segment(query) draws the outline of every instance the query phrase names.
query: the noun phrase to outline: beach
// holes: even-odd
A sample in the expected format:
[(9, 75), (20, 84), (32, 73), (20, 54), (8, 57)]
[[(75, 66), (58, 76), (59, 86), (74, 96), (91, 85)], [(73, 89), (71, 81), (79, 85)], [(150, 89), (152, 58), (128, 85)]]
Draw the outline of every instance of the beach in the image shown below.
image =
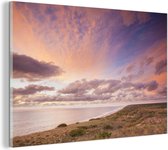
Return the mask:
[(162, 134), (167, 133), (167, 103), (158, 103), (154, 104), (143, 104), (129, 105), (118, 111), (109, 115), (101, 116), (97, 118), (93, 118), (87, 121), (72, 123), (74, 124), (67, 124), (63, 122), (59, 125), (53, 129), (40, 132), (32, 133), (27, 135), (21, 136), (17, 136), (12, 139), (12, 143), (14, 147), (23, 146), (28, 146), (46, 144), (62, 143), (69, 142), (83, 141), (92, 140), (111, 138), (125, 137), (145, 135)]
[(101, 117), (106, 116), (115, 112), (123, 108), (125, 106), (114, 106), (106, 107), (108, 106), (104, 107), (91, 107), (87, 108), (83, 107), (69, 108), (71, 107), (66, 108), (60, 107), (62, 108), (54, 107), (24, 107), (14, 108), (13, 113), (13, 137), (26, 135), (31, 133), (40, 132), (52, 129), (56, 127), (60, 124), (62, 123), (71, 124), (78, 122), (82, 122), (87, 121), (93, 118)]

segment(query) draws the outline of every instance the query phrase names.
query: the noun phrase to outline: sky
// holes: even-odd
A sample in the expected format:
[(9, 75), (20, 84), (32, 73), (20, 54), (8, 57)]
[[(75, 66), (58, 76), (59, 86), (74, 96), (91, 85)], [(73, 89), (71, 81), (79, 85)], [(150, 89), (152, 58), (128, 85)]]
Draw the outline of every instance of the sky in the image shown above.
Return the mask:
[(117, 105), (137, 103), (165, 102), (167, 98), (167, 21), (167, 14), (142, 12), (92, 8), (42, 4), (18, 2), (12, 2), (11, 8), (12, 12), (11, 19), (12, 27), (11, 38), (12, 40), (11, 49), (13, 61), (11, 89), (13, 89), (13, 106), (92, 106)]

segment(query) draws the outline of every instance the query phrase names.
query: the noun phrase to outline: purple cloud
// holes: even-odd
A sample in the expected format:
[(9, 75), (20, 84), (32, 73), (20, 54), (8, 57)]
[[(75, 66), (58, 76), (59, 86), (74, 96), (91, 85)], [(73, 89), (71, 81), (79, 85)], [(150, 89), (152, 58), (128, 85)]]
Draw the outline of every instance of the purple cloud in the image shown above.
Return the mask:
[(161, 73), (166, 72), (167, 62), (166, 58), (165, 60), (162, 60), (156, 63), (155, 69), (155, 73), (156, 75), (160, 75)]
[(150, 20), (150, 16), (149, 13), (142, 12), (138, 12), (137, 14), (137, 12), (129, 11), (122, 11), (120, 12), (122, 19), (123, 23), (125, 26), (129, 26), (134, 24), (137, 23), (141, 24), (145, 23)]
[(58, 91), (59, 93), (66, 94), (74, 94), (79, 93), (77, 94), (82, 94), (86, 93), (86, 91), (92, 88), (88, 81), (84, 80), (78, 81), (80, 80), (78, 80), (74, 82), (69, 84), (67, 87), (63, 89)]
[(146, 57), (145, 63), (146, 65), (150, 65), (154, 60), (154, 58), (152, 57), (148, 57), (147, 59)]
[[(123, 82), (119, 80), (99, 80), (97, 79), (89, 81), (88, 81), (84, 79), (82, 80), (78, 80), (69, 84), (68, 86), (61, 90), (57, 91), (57, 94), (49, 96), (50, 95), (35, 95), (33, 96), (31, 95), (37, 93), (35, 92), (46, 91), (44, 90), (51, 91), (55, 89), (52, 87), (41, 86), (31, 85), (24, 88), (14, 89), (14, 95), (20, 95), (22, 96), (21, 101), (25, 102), (22, 104), (30, 104), (28, 103), (37, 104), (44, 103), (48, 102), (49, 104), (51, 103), (63, 101), (75, 102), (76, 101), (81, 102), (88, 101), (133, 101), (145, 99), (151, 95), (147, 96), (146, 96), (143, 91), (145, 90), (149, 91), (153, 91), (157, 89), (159, 84), (155, 81), (153, 81), (145, 83), (141, 83)], [(16, 99), (14, 96), (14, 100), (15, 104), (19, 104), (20, 100), (16, 97)], [(159, 91), (159, 93), (163, 95), (164, 92), (165, 94), (165, 89)]]
[(16, 78), (23, 78), (29, 80), (29, 81), (40, 80), (44, 78), (46, 78), (54, 76), (58, 76), (62, 74), (63, 72), (63, 70), (59, 67), (51, 63), (47, 63), (43, 61), (39, 61), (31, 57), (25, 55), (21, 55), (13, 53), (13, 77)]
[(23, 88), (13, 88), (13, 95), (16, 95), (14, 96), (19, 95), (29, 95), (32, 94), (30, 95), (37, 93), (37, 92), (46, 91), (53, 91), (54, 89), (54, 87), (43, 86), (35, 85), (30, 85), (28, 86), (27, 86)]
[[(67, 95), (65, 94), (78, 95), (88, 95), (88, 93), (95, 95), (103, 95), (110, 94), (112, 95), (119, 90), (128, 89), (132, 88), (132, 90), (145, 90), (152, 91), (157, 89), (158, 87), (158, 83), (155, 81), (148, 82), (146, 83), (137, 83), (127, 82), (123, 82), (119, 80), (97, 80), (99, 79), (88, 81), (84, 79), (80, 81), (76, 81), (72, 83), (71, 83), (66, 87), (63, 89), (58, 91), (58, 93)], [(89, 92), (92, 91), (91, 93)]]
[(50, 102), (65, 101), (89, 101), (104, 100), (109, 100), (111, 97), (111, 95), (104, 95), (98, 96), (100, 95), (96, 95), (92, 94), (94, 95), (72, 95), (64, 96), (60, 95), (54, 96), (43, 96), (37, 97), (31, 100), (34, 102), (39, 102), (37, 103), (46, 102)]
[(162, 87), (162, 88), (158, 90), (158, 94), (165, 96), (167, 95), (167, 87), (165, 86), (166, 87)]
[(158, 87), (158, 83), (156, 81), (152, 81), (146, 84), (146, 86), (148, 91), (152, 91), (157, 89)]
[[(88, 81), (84, 79), (80, 81), (76, 81), (72, 83), (71, 83), (66, 87), (63, 89), (58, 91), (59, 93), (66, 94), (84, 94), (88, 92), (90, 91), (88, 90), (92, 90), (97, 94), (106, 93), (110, 93), (115, 91), (119, 89), (120, 87), (117, 85), (122, 81), (116, 80), (100, 80), (96, 79), (94, 80)], [(101, 88), (102, 87), (104, 88)]]
[(131, 72), (134, 68), (135, 67), (134, 64), (129, 65), (126, 69), (127, 74), (128, 73)]

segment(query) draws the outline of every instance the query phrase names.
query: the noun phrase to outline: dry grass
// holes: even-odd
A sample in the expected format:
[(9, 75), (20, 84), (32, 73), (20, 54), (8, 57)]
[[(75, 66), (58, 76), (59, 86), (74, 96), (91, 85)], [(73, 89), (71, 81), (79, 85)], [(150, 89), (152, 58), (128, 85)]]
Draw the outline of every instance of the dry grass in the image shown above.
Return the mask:
[(84, 122), (79, 123), (66, 126), (65, 124), (59, 125), (62, 126), (51, 130), (32, 134), (27, 135), (19, 137), (15, 137), (13, 140), (13, 146), (17, 147), (18, 146), (24, 146), (35, 145), (46, 144), (59, 143), (77, 141), (94, 140), (98, 139), (113, 138), (121, 137), (138, 136), (143, 135), (162, 134), (167, 132), (167, 105), (165, 102), (160, 104), (151, 104), (131, 105), (126, 107), (120, 111), (114, 114), (104, 117), (96, 119), (91, 119), (90, 121)]

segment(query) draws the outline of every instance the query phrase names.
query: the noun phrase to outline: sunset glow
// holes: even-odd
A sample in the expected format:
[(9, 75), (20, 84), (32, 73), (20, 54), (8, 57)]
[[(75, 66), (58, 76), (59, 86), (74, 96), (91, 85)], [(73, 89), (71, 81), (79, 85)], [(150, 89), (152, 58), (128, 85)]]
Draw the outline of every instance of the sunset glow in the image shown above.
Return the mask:
[(113, 105), (137, 103), (162, 102), (166, 102), (167, 87), (167, 14), (151, 13), (105, 9), (52, 5), (17, 2), (12, 2), (13, 14), (12, 12), (13, 33), (11, 34), (13, 41), (12, 45), (13, 65), (13, 78), (12, 82), (13, 94), (13, 106), (20, 106), (80, 106), (84, 105), (88, 106)]

